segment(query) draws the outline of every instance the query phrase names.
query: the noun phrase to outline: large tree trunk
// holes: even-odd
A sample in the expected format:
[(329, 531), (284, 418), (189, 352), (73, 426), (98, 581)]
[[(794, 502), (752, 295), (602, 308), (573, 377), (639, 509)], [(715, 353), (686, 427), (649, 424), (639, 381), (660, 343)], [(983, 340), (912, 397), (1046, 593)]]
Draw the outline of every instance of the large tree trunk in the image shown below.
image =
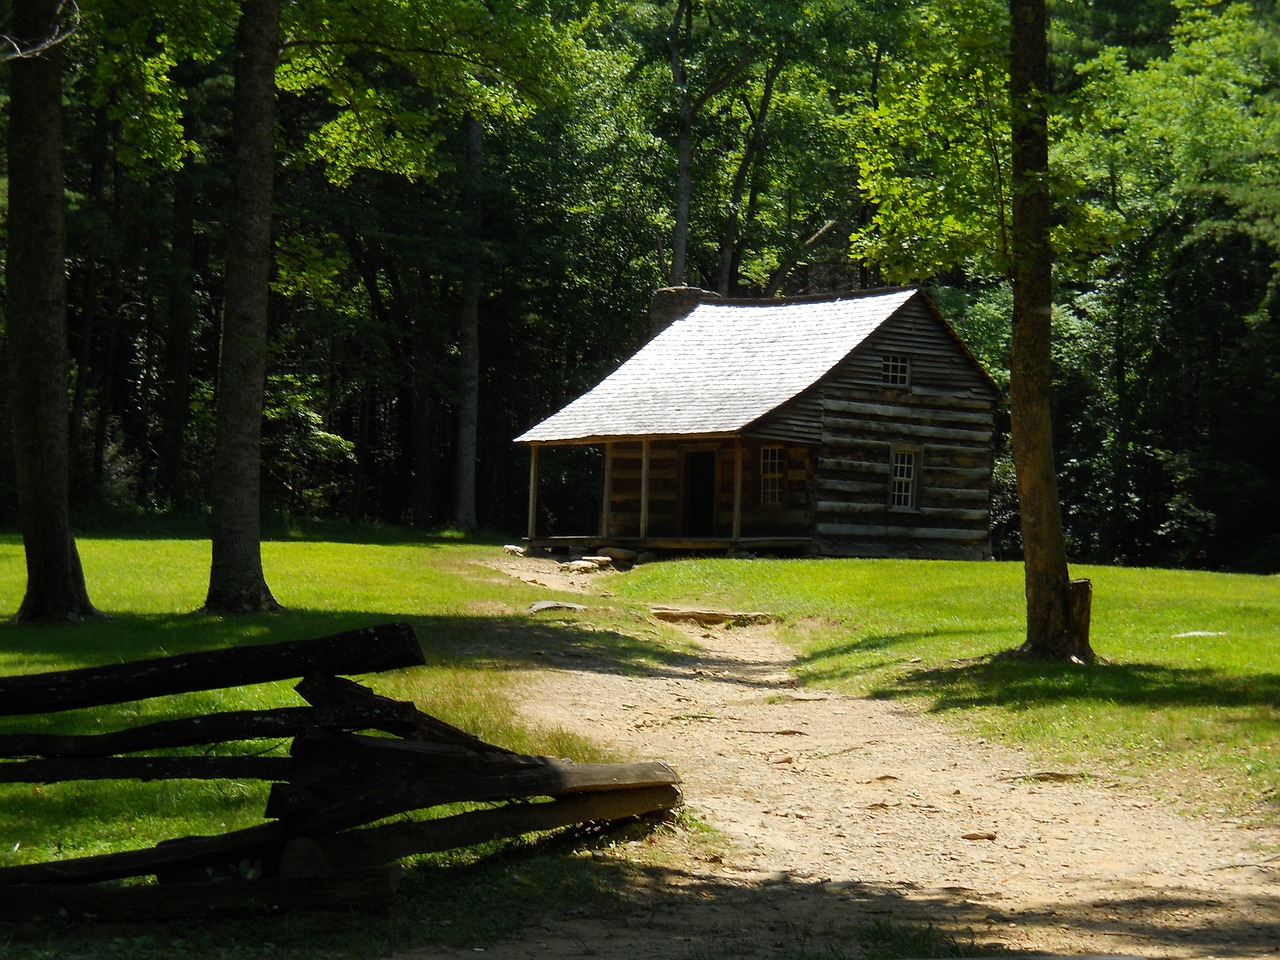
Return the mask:
[(244, 0), (237, 30), (233, 110), (233, 200), (229, 218), (225, 300), (218, 380), (212, 508), (212, 561), (206, 610), (228, 612), (278, 609), (262, 571), (260, 502), (261, 424), (264, 396), (268, 320), (273, 182), (275, 75), (279, 54), (280, 0)]
[[(476, 471), (480, 373), (479, 338), (479, 308), (483, 287), (482, 274), (484, 257), (478, 253), (471, 257), (467, 276), (463, 283), (459, 341), (460, 353), (460, 371), (457, 415), (454, 524), (466, 531), (477, 527), (476, 491)], [(466, 142), (465, 190), (469, 232), (474, 244), (482, 238), (483, 214), (481, 191), (483, 168), (483, 129), (477, 117), (468, 116), (465, 122)]]
[[(53, 43), (38, 53), (12, 59), (9, 90), (8, 182), (9, 205), (6, 320), (10, 344), (12, 417), (20, 516), (28, 576), (26, 592), (16, 618), (20, 620), (61, 621), (97, 614), (88, 597), (69, 517), (70, 460), (66, 299), (62, 95), (62, 47)], [(36, 46), (57, 34), (59, 3), (55, 0), (16, 0), (10, 28), (23, 48)]]
[(1092, 660), (1086, 617), (1072, 616), (1072, 594), (1085, 592), (1069, 580), (1053, 446), (1051, 418), (1051, 369), (1052, 251), (1049, 240), (1050, 198), (1048, 187), (1047, 72), (1047, 18), (1044, 0), (1010, 0), (1012, 32), (1010, 82), (1012, 140), (1012, 246), (1014, 299), (1012, 329), (1011, 424), (1024, 549), (1028, 632), (1021, 652), (1033, 658)]

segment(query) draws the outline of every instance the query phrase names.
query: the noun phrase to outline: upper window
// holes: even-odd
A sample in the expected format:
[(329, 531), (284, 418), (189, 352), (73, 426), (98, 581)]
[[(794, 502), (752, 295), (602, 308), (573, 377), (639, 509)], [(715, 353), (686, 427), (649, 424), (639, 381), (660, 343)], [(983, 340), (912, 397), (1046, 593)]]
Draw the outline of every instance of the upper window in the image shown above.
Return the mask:
[(887, 385), (900, 386), (910, 386), (910, 362), (907, 356), (899, 354), (887, 354), (882, 359), (882, 382)]
[(782, 446), (768, 446), (761, 449), (760, 470), (760, 501), (762, 505), (780, 505), (782, 501), (784, 462)]
[(919, 456), (916, 451), (898, 451), (893, 452), (890, 494), (890, 507), (897, 509), (915, 509), (917, 503)]

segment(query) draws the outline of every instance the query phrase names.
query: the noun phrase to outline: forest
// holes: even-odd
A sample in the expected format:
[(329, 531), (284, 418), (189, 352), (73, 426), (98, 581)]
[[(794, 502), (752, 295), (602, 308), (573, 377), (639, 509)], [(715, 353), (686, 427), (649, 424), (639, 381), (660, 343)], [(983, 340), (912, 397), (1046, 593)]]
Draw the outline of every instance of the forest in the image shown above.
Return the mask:
[[(642, 342), (651, 291), (685, 283), (733, 296), (821, 293), (906, 283), (923, 285), (1000, 386), (1008, 386), (1010, 322), (1008, 12), (1002, 0), (288, 0), (280, 5), (269, 150), (273, 173), (260, 505), (275, 516), (521, 531), (528, 455), (510, 440), (597, 381)], [(1054, 426), (1069, 553), (1078, 561), (1276, 572), (1280, 564), (1280, 19), (1275, 5), (1182, 0), (1052, 0), (1050, 129), (1055, 263)], [(214, 454), (219, 363), (229, 356), (223, 325), (241, 281), (232, 255), (236, 174), (235, 59), (243, 5), (237, 0), (84, 0), (59, 4), (65, 198), (69, 435), (75, 523), (122, 516), (203, 517), (221, 482)], [(1020, 556), (1008, 440), (998, 455), (994, 521), (998, 557)], [(16, 454), (0, 445), (0, 525), (18, 527)], [(548, 530), (593, 525), (571, 498), (542, 497)], [(554, 467), (569, 490), (600, 467), (586, 452)], [(0, 386), (0, 428), (8, 437), (23, 398)], [(0, 123), (8, 126), (18, 105), (4, 69)], [(0, 244), (10, 265), (18, 251), (10, 216)], [(7, 200), (13, 142), (0, 179)]]

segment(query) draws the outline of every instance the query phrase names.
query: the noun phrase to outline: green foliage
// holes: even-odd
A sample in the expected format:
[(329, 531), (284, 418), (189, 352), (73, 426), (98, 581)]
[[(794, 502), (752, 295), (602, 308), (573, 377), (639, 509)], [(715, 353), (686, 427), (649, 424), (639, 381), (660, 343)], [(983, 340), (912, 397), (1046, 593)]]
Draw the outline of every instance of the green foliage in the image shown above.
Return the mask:
[(939, 0), (920, 5), (915, 26), (898, 52), (884, 64), (883, 77), (874, 97), (863, 94), (851, 106), (849, 121), (856, 130), (859, 164), (859, 187), (871, 210), (867, 222), (852, 234), (853, 257), (874, 263), (895, 283), (932, 278), (961, 263), (975, 277), (1003, 277), (1009, 272), (1009, 130), (1004, 39), (1008, 32), (1005, 6), (992, 0)]
[[(508, 440), (594, 383), (642, 341), (647, 297), (669, 274), (681, 107), (694, 107), (688, 281), (738, 294), (818, 293), (892, 280), (923, 280), (999, 383), (1007, 381), (1005, 11), (1000, 0), (738, 2), (526, 0), (289, 4), (280, 81), (267, 502), (280, 510), (428, 525), (452, 513), (461, 286), (481, 273), (482, 375), (478, 473), (480, 522), (519, 528), (526, 459)], [(1275, 12), (1262, 5), (1102, 0), (1053, 4), (1055, 245), (1058, 258), (1055, 424), (1073, 553), (1092, 560), (1270, 569), (1280, 531), (1265, 507), (1277, 493), (1274, 362), (1280, 329)], [(234, 2), (94, 0), (68, 47), (68, 281), (78, 511), (206, 502), (213, 389), (220, 347)], [(483, 183), (470, 210), (462, 117), (484, 124)], [(672, 79), (671, 34), (676, 8), (684, 80)], [(17, 522), (11, 496), (0, 495), (10, 526)], [(568, 524), (573, 506), (548, 504)]]

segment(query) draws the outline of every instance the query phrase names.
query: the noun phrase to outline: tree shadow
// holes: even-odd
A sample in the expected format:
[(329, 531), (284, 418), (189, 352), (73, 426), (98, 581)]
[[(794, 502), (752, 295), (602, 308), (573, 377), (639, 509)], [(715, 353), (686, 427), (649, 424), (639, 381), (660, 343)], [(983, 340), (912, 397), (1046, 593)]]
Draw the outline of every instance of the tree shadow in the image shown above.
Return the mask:
[(931, 711), (942, 712), (998, 705), (1013, 711), (1064, 704), (1106, 703), (1154, 709), (1177, 707), (1216, 708), (1274, 708), (1280, 701), (1280, 673), (1255, 673), (1243, 678), (1208, 669), (1145, 663), (1080, 665), (1032, 664), (989, 656), (974, 662), (911, 671), (875, 692), (878, 696), (927, 696), (932, 702)]
[[(6, 923), (7, 956), (128, 956), (138, 960), (171, 955), (177, 945), (191, 959), (260, 954), (265, 937), (275, 958), (312, 957), (317, 943), (340, 944), (364, 957), (409, 953), (432, 956), (513, 948), (527, 955), (667, 956), (675, 960), (737, 957), (824, 960), (848, 956), (929, 958), (1040, 955), (1065, 941), (1088, 953), (1120, 955), (1263, 956), (1280, 941), (1280, 915), (1266, 889), (1230, 897), (1172, 890), (1161, 896), (1039, 899), (1031, 906), (1004, 898), (998, 891), (794, 877), (729, 879), (732, 858), (663, 864), (630, 853), (630, 845), (647, 841), (633, 826), (627, 833), (573, 830), (534, 841), (516, 842), (461, 866), (437, 860), (414, 864), (406, 872), (398, 896), (380, 913), (294, 912), (263, 918), (140, 923)], [(118, 952), (98, 952), (104, 942)]]

